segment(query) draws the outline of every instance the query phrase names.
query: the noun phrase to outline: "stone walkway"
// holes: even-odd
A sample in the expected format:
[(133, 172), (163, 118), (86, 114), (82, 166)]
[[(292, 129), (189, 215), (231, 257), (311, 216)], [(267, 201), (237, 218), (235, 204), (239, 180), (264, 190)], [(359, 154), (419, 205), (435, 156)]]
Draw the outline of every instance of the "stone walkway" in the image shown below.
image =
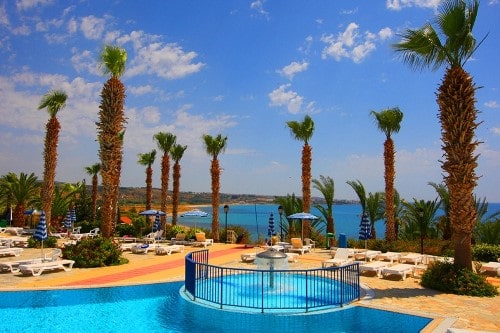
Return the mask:
[[(362, 276), (361, 281), (366, 291), (363, 298), (357, 304), (370, 307), (425, 316), (434, 318), (433, 322), (425, 328), (423, 332), (500, 332), (500, 319), (498, 315), (500, 307), (500, 296), (492, 298), (483, 298), (445, 294), (424, 288), (419, 284), (419, 280), (411, 277), (404, 280), (381, 279), (373, 276)], [(154, 255), (154, 250), (147, 254), (138, 254), (124, 253), (130, 262), (120, 266), (86, 269), (75, 268), (69, 272), (45, 273), (38, 277), (7, 273), (0, 274), (0, 290), (41, 289), (110, 286), (184, 280), (184, 257), (187, 252), (199, 249), (186, 246), (186, 252), (163, 256)], [(257, 248), (245, 248), (240, 245), (216, 244), (209, 248), (209, 260), (210, 264), (238, 267), (254, 267), (254, 264), (241, 263), (240, 254), (261, 251)], [(297, 263), (292, 263), (290, 268), (321, 268), (321, 262), (330, 257), (327, 250), (316, 249), (311, 253), (301, 255)], [(0, 258), (1, 262), (37, 256), (40, 250), (25, 249), (22, 256), (17, 258), (9, 257)], [(499, 283), (498, 278), (494, 283)]]

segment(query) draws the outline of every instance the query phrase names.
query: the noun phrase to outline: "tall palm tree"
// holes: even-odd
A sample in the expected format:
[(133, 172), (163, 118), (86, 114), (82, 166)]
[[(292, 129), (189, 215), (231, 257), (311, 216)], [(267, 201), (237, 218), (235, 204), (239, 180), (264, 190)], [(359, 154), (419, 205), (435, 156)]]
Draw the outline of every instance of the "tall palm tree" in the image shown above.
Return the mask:
[(184, 153), (188, 146), (183, 146), (178, 144), (174, 144), (171, 148), (170, 153), (172, 158), (174, 162), (173, 171), (173, 185), (172, 206), (173, 204), (172, 211), (172, 226), (177, 224), (178, 211), (180, 192), (180, 186), (181, 168), (180, 161)]
[(38, 206), (40, 199), (40, 183), (34, 173), (28, 175), (24, 173), (20, 173), (18, 177), (15, 173), (9, 173), (1, 178), (0, 183), (1, 192), (6, 194), (11, 200), (10, 204), (14, 205), (14, 208), (12, 218), (12, 224), (16, 227), (24, 227), (24, 213), (27, 207)]
[(223, 137), (220, 133), (216, 137), (206, 134), (202, 136), (206, 153), (212, 157), (210, 172), (211, 176), (212, 204), (212, 236), (215, 242), (219, 242), (219, 203), (220, 181), (220, 176), (221, 170), (217, 156), (225, 151), (227, 142), (227, 137)]
[[(302, 160), (301, 158), (302, 172), (301, 176), (302, 184), (302, 196), (304, 212), (310, 212), (311, 208), (311, 181), (312, 147), (308, 144), (314, 132), (314, 123), (312, 118), (307, 114), (302, 122), (294, 121), (290, 121), (286, 122), (294, 139), (301, 141), (304, 143), (302, 150)], [(311, 237), (311, 224), (309, 220), (303, 220), (304, 237)]]
[(44, 173), (41, 194), (42, 204), (42, 208), (45, 212), (47, 222), (50, 226), (51, 220), (51, 216), (52, 204), (54, 197), (55, 178), (57, 162), (57, 149), (60, 129), (61, 127), (57, 115), (58, 112), (66, 106), (67, 94), (61, 90), (53, 90), (44, 95), (38, 107), (38, 111), (46, 108), (50, 118), (49, 119), (46, 125), (46, 132), (44, 154)]
[(85, 167), (85, 170), (88, 175), (92, 176), (92, 199), (91, 197), (92, 203), (92, 218), (94, 222), (96, 219), (97, 206), (98, 188), (98, 175), (101, 169), (101, 165), (98, 163), (93, 164), (93, 165)]
[(152, 164), (154, 163), (156, 156), (156, 151), (154, 148), (151, 152), (147, 153), (139, 154), (139, 158), (138, 163), (141, 165), (146, 166), (146, 205), (145, 209), (150, 210), (152, 206), (152, 179), (153, 173)]
[(403, 117), (403, 113), (397, 108), (386, 109), (379, 112), (371, 111), (371, 114), (375, 117), (378, 128), (386, 135), (386, 139), (384, 143), (384, 162), (385, 170), (384, 174), (385, 182), (385, 198), (386, 228), (385, 237), (387, 241), (393, 241), (397, 240), (395, 217), (394, 197), (395, 163), (395, 152), (394, 143), (391, 137), (393, 133), (398, 133), (400, 129)]
[[(280, 197), (276, 198), (275, 202), (282, 206), (285, 217), (295, 213), (302, 212), (303, 210), (303, 202), (299, 197), (298, 199), (293, 192), (291, 196), (289, 193), (286, 197)], [(295, 222), (298, 220), (286, 218), (288, 225), (283, 225), (279, 227), (283, 227), (285, 234), (291, 238), (296, 236), (296, 232), (301, 230), (301, 225)]]
[(119, 189), (123, 154), (123, 141), (125, 130), (124, 125), (126, 121), (124, 112), (125, 92), (125, 87), (119, 78), (124, 74), (127, 55), (125, 50), (117, 46), (112, 46), (106, 45), (100, 55), (101, 67), (105, 75), (111, 76), (104, 85), (101, 94), (101, 102), (99, 108), (99, 120), (97, 123), (102, 184), (103, 189), (101, 213), (102, 219), (101, 226), (103, 237), (112, 237), (117, 214)]
[(408, 29), (402, 36), (402, 41), (392, 46), (402, 55), (404, 62), (417, 69), (430, 68), (434, 70), (446, 65), (444, 78), (438, 90), (437, 97), (441, 127), (444, 160), (442, 164), (444, 179), (450, 193), (450, 219), (453, 230), (454, 262), (456, 266), (472, 270), (472, 251), (471, 240), (476, 218), (476, 212), (473, 194), (478, 178), (475, 171), (478, 157), (475, 150), (479, 143), (476, 138), (475, 131), (478, 126), (475, 94), (476, 86), (471, 75), (462, 68), (473, 55), (479, 45), (472, 33), (479, 8), (479, 0), (447, 0), (442, 3), (436, 18), (437, 32), (432, 24), (428, 23), (418, 30)]
[(316, 208), (321, 211), (325, 217), (327, 221), (327, 228), (326, 232), (335, 234), (335, 228), (333, 215), (334, 193), (334, 181), (331, 177), (327, 176), (320, 175), (320, 179), (312, 179), (313, 187), (322, 193), (326, 203), (326, 209), (324, 213), (323, 212), (324, 207), (320, 205), (317, 205)]
[[(172, 147), (176, 142), (176, 137), (174, 134), (166, 132), (157, 132), (153, 137), (154, 140), (156, 140), (158, 149), (163, 153), (161, 163), (161, 189), (160, 206), (160, 210), (167, 213), (167, 207), (168, 187), (169, 183), (170, 161), (170, 151)], [(166, 215), (161, 217), (162, 221), (162, 225), (164, 225), (166, 221)]]

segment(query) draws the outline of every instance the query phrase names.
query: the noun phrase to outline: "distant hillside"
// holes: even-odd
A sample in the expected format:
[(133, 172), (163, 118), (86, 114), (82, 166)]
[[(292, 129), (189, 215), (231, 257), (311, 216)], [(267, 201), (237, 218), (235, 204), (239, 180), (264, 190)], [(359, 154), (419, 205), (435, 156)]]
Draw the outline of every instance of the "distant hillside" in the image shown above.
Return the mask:
[[(278, 196), (247, 194), (232, 194), (220, 193), (220, 204), (258, 204), (273, 203)], [(120, 187), (120, 204), (124, 205), (129, 204), (131, 205), (144, 203), (146, 195), (146, 187)], [(180, 204), (206, 205), (211, 205), (211, 193), (207, 192), (180, 192)], [(153, 188), (153, 205), (158, 206), (160, 203), (161, 190), (158, 188)], [(317, 197), (312, 198), (313, 204), (323, 204), (325, 199)], [(336, 200), (335, 204), (344, 204), (355, 203), (358, 201), (346, 200)], [(92, 188), (88, 184), (87, 189), (90, 196)], [(169, 192), (169, 202), (171, 202), (171, 192)]]

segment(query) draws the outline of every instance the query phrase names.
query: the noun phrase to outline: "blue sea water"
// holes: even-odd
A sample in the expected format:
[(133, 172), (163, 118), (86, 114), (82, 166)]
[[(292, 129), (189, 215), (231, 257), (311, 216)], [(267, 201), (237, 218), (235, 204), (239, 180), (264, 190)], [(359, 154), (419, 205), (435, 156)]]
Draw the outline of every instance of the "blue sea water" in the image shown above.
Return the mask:
[[(270, 214), (272, 213), (274, 218), (275, 231), (279, 234), (279, 223), (278, 204), (256, 204), (252, 205), (230, 205), (227, 217), (228, 230), (233, 225), (238, 225), (243, 227), (249, 231), (253, 242), (260, 238), (264, 239), (268, 237), (268, 227)], [(361, 209), (360, 204), (334, 204), (333, 211), (336, 235), (345, 234), (348, 239), (351, 238), (358, 239)], [(190, 217), (180, 218), (179, 223), (184, 225), (200, 227), (206, 229), (211, 229), (211, 216), (204, 218), (196, 218)], [(378, 238), (383, 238), (385, 234), (385, 222), (381, 220), (374, 223)], [(219, 224), (222, 231), (225, 226), (225, 216), (222, 205), (219, 212)], [(488, 215), (500, 210), (500, 203), (490, 203)], [(319, 217), (323, 216), (313, 207), (311, 213)], [(211, 207), (200, 207), (200, 209), (211, 214)], [(286, 216), (282, 216), (284, 221)]]

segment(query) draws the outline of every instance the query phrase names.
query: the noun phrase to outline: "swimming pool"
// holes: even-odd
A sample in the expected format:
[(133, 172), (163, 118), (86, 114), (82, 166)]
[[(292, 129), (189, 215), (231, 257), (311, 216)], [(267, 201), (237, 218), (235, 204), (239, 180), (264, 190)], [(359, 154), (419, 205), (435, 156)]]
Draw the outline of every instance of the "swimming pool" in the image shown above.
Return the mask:
[(222, 311), (194, 304), (183, 299), (179, 292), (184, 282), (167, 283), (105, 288), (36, 291), (0, 292), (0, 332), (73, 332), (101, 332), (145, 332), (149, 333), (160, 332), (253, 332), (257, 333), (264, 332), (361, 332), (365, 331), (376, 332), (418, 332), (433, 319), (423, 317), (356, 306), (348, 306), (341, 310), (303, 315), (281, 315), (246, 313)]

